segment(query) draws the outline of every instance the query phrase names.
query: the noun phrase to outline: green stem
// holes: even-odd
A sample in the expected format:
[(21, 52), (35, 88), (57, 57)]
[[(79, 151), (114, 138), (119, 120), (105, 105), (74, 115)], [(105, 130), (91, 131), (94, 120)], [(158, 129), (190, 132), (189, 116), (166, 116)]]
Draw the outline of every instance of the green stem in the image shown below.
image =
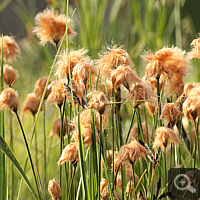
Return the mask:
[[(0, 170), (2, 175), (0, 175), (0, 195), (2, 199), (6, 199), (6, 194), (7, 188), (6, 190), (7, 184), (6, 176), (7, 178), (6, 169), (6, 163), (5, 154), (1, 152), (0, 153)], [(1, 130), (0, 134), (5, 140), (5, 135), (4, 118), (4, 111), (0, 111), (0, 120), (1, 126), (0, 130)], [(2, 43), (1, 50), (2, 48), (1, 55), (1, 74), (3, 74), (3, 63), (4, 65), (3, 58), (3, 35), (2, 33), (2, 38), (1, 45)], [(0, 91), (3, 91), (4, 89), (4, 83), (3, 76), (1, 76), (1, 89)]]
[[(61, 123), (60, 140), (60, 156), (62, 154), (63, 146), (63, 118), (61, 106), (59, 108), (60, 111)], [(62, 165), (60, 165), (60, 187), (62, 187)], [(60, 200), (63, 198), (61, 197), (60, 197)]]
[(102, 153), (103, 150), (102, 145), (103, 147), (102, 141), (103, 143), (102, 138), (102, 115), (100, 115), (100, 129), (99, 136), (100, 140), (99, 147), (99, 179), (98, 188), (98, 192), (99, 200), (101, 199), (100, 190), (101, 175), (101, 155), (103, 152)]
[(22, 133), (25, 143), (28, 154), (29, 159), (31, 164), (32, 171), (34, 176), (35, 182), (37, 189), (39, 199), (40, 197), (39, 187), (38, 185), (36, 175), (34, 168), (34, 167), (31, 155), (28, 144), (25, 133), (23, 128), (18, 114), (17, 111), (14, 111), (15, 113), (20, 126)]
[(75, 175), (77, 164), (77, 162), (74, 166), (73, 164), (74, 168), (74, 170), (71, 180), (69, 189), (67, 197), (67, 200), (71, 200), (70, 199), (71, 190), (73, 182)]
[(162, 126), (162, 121), (159, 119), (161, 114), (161, 101), (160, 96), (159, 83), (160, 76), (159, 74), (156, 78), (157, 82), (157, 94), (158, 98), (157, 96), (158, 100), (159, 109), (158, 114), (158, 118), (159, 124), (157, 125)]
[(132, 117), (130, 126), (126, 137), (125, 144), (127, 144), (131, 130), (133, 126), (134, 117), (135, 117), (136, 110), (135, 108), (132, 116)]
[[(13, 112), (9, 111), (10, 119), (10, 147), (14, 153), (13, 142), (13, 127), (12, 123), (13, 125), (12, 121), (13, 123), (12, 117), (12, 113)], [(14, 178), (15, 180), (14, 173), (14, 167), (15, 166), (11, 165), (11, 199), (14, 199), (14, 190), (15, 192), (14, 185)]]
[(46, 132), (45, 127), (46, 129), (45, 124), (45, 120), (46, 116), (44, 115), (46, 115), (45, 102), (44, 100), (43, 109), (43, 130), (44, 144), (44, 195), (46, 199), (46, 187), (47, 189), (46, 180), (46, 175), (47, 167), (46, 152)]
[(133, 197), (136, 197), (136, 192), (135, 188), (136, 188), (135, 176), (134, 163), (133, 161), (131, 164), (132, 165), (133, 179), (134, 188)]
[[(37, 141), (37, 136), (36, 127), (34, 131), (35, 137), (35, 155), (36, 165), (39, 169), (38, 162), (38, 154)], [(34, 119), (33, 124), (35, 120), (35, 114), (33, 119), (33, 121)]]

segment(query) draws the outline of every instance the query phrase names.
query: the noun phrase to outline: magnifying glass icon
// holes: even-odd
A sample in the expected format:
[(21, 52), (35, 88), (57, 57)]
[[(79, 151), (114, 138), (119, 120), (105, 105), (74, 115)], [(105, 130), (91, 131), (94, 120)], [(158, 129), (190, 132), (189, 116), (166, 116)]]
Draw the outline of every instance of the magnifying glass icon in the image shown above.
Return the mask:
[[(196, 191), (196, 189), (195, 188), (191, 186), (190, 178), (185, 174), (181, 174), (177, 175), (174, 179), (174, 184), (177, 189), (182, 191), (187, 190), (188, 190), (192, 193), (195, 193)], [(182, 187), (178, 186), (181, 185), (182, 185)], [(187, 184), (186, 182), (187, 179)], [(180, 184), (177, 184), (178, 183)]]

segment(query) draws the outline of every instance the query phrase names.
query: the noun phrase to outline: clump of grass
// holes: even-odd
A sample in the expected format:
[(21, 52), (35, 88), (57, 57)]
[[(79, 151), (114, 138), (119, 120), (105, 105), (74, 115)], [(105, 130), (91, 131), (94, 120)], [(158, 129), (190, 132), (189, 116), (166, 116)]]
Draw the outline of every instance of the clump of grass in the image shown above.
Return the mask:
[[(78, 48), (74, 42), (75, 28), (72, 23), (73, 15), (68, 19), (68, 0), (66, 4), (65, 13), (58, 12), (53, 9), (47, 9), (36, 15), (35, 20), (36, 25), (34, 29), (43, 47), (49, 42), (55, 46), (56, 53), (48, 76), (40, 78), (36, 83), (34, 93), (29, 94), (22, 108), (22, 116), (25, 111), (30, 111), (34, 118), (33, 132), (30, 136), (30, 146), (18, 115), (19, 102), (16, 93), (10, 100), (11, 104), (7, 105), (3, 93), (0, 97), (0, 108), (8, 107), (16, 114), (23, 136), (31, 165), (38, 194), (37, 196), (27, 180), (28, 186), (36, 199), (48, 199), (47, 190), (53, 199), (139, 199), (155, 199), (160, 197), (167, 198), (167, 176), (169, 167), (197, 167), (200, 161), (199, 154), (199, 87), (197, 83), (187, 88), (183, 78), (188, 74), (192, 62), (188, 59), (199, 58), (198, 39), (192, 42), (194, 48), (188, 53), (189, 58), (181, 48), (182, 43), (177, 39), (180, 32), (180, 23), (178, 23), (175, 32), (178, 47), (162, 47), (154, 53), (147, 53), (141, 57), (149, 62), (146, 67), (145, 77), (141, 79), (134, 69), (134, 63), (129, 54), (131, 44), (127, 45), (128, 50), (121, 46), (114, 44), (106, 46), (105, 51), (100, 51), (103, 26), (97, 27), (102, 24), (101, 12), (96, 6), (104, 7), (104, 12), (110, 7), (107, 0), (102, 1), (80, 2), (76, 1), (77, 9), (82, 16), (80, 20), (82, 24), (80, 36), (83, 40)], [(127, 36), (132, 42), (141, 37), (141, 33), (147, 36), (141, 28), (141, 24), (136, 23), (138, 29), (134, 38), (127, 32)], [(31, 153), (31, 144), (35, 134), (35, 152), (36, 168), (33, 164), (34, 157)], [(48, 146), (46, 132), (52, 128), (53, 135), (57, 133), (58, 137), (51, 138)], [(129, 16), (136, 5), (136, 0), (126, 4)], [(111, 12), (117, 17), (121, 8), (125, 8), (123, 4), (115, 3), (114, 7), (118, 9)], [(184, 115), (190, 120), (192, 128), (188, 128), (182, 119)], [(94, 16), (97, 23), (93, 28), (89, 17)], [(175, 15), (181, 18), (178, 14), (180, 6), (176, 2), (175, 7)], [(1, 62), (9, 60), (9, 56), (4, 54), (3, 49)], [(163, 6), (159, 6), (162, 10), (159, 20), (164, 21), (163, 15), (165, 11)], [(56, 105), (60, 110), (53, 110), (51, 106), (46, 107), (46, 103)], [(31, 176), (28, 170), (26, 160), (23, 173)], [(4, 179), (6, 174), (5, 158), (1, 157), (3, 162)], [(161, 46), (162, 29), (156, 42)], [(15, 81), (17, 76), (7, 81), (10, 87)], [(42, 126), (39, 114), (42, 109), (44, 113)], [(114, 20), (110, 16), (108, 23), (114, 27)], [(54, 125), (52, 120), (52, 116), (59, 118)], [(151, 27), (145, 22), (145, 29), (150, 31)], [(146, 16), (153, 16), (148, 7)], [(42, 185), (39, 172), (45, 177)], [(151, 44), (145, 39), (140, 45)], [(16, 44), (14, 53), (20, 54)], [(134, 12), (134, 16), (139, 20), (139, 13)], [(51, 77), (55, 69), (55, 82)], [(153, 5), (155, 1), (150, 1), (147, 7)], [(1, 90), (3, 90), (3, 75), (1, 81)], [(5, 123), (1, 114), (2, 128)], [(3, 91), (15, 91), (10, 88)], [(36, 123), (39, 130), (36, 135)], [(42, 132), (40, 127), (43, 127), (43, 135), (38, 133)], [(37, 164), (44, 161), (44, 166)], [(128, 24), (132, 26), (130, 21), (135, 21), (131, 18)], [(49, 155), (47, 160), (47, 149), (49, 149)], [(4, 69), (2, 64), (1, 71), (2, 75)], [(1, 145), (1, 149), (6, 152), (5, 148)], [(50, 183), (47, 188), (47, 179)], [(35, 168), (38, 173), (36, 177)], [(2, 186), (1, 191), (6, 188)], [(5, 134), (3, 129), (1, 134)], [(59, 185), (55, 180), (59, 180)], [(17, 141), (13, 143), (18, 145)]]

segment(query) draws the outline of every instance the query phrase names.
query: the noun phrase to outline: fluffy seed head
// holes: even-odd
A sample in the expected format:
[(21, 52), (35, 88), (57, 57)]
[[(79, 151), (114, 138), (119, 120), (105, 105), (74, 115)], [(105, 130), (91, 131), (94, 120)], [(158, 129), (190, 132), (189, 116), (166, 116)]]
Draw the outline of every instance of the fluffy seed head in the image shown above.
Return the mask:
[(58, 60), (56, 64), (56, 70), (55, 75), (60, 79), (62, 79), (67, 77), (69, 81), (69, 72), (68, 61), (69, 59), (70, 71), (71, 75), (74, 68), (79, 62), (84, 63), (89, 63), (89, 59), (90, 58), (86, 57), (87, 50), (83, 49), (75, 50), (71, 50), (68, 56), (68, 52), (64, 51), (59, 55)]
[(135, 140), (132, 141), (132, 142), (121, 147), (120, 152), (119, 150), (118, 158), (119, 156), (118, 164), (130, 162), (131, 163), (135, 162), (141, 157), (143, 157), (146, 161), (145, 154), (149, 155), (149, 153), (140, 143)]
[[(149, 141), (151, 137), (151, 132), (150, 127), (146, 124), (145, 120), (142, 124), (142, 127), (144, 139), (145, 143), (148, 143), (148, 139)], [(138, 123), (135, 123), (132, 128), (129, 136), (129, 141), (135, 139), (137, 142), (138, 140), (138, 130), (139, 132), (138, 127)], [(148, 133), (147, 131), (148, 128)]]
[(183, 112), (184, 114), (190, 121), (191, 122), (193, 123), (200, 114), (200, 96), (189, 96), (185, 101), (183, 104)]
[(99, 73), (97, 68), (91, 64), (89, 63), (83, 62), (79, 62), (73, 69), (72, 75), (74, 80), (79, 84), (77, 85), (81, 85), (80, 86), (84, 84), (84, 86), (89, 85), (90, 79), (90, 73), (91, 75), (91, 81), (92, 83), (96, 83), (96, 80), (98, 76), (98, 72)]
[(136, 72), (132, 70), (129, 66), (123, 65), (122, 65), (117, 68), (118, 69), (113, 70), (111, 75), (112, 77), (112, 83), (114, 87), (115, 88), (119, 86), (121, 84), (122, 84), (129, 90), (132, 86), (134, 84), (137, 82), (140, 83), (141, 81), (141, 79), (137, 76)]
[(36, 97), (35, 93), (31, 93), (27, 95), (27, 99), (25, 101), (22, 106), (21, 115), (22, 118), (24, 114), (24, 113), (28, 111), (29, 112), (34, 116), (37, 112), (40, 104), (40, 99), (37, 97)]
[[(3, 61), (6, 62), (11, 62), (17, 58), (15, 57), (21, 54), (21, 53), (20, 49), (14, 38), (12, 36), (8, 37), (10, 36), (3, 36)], [(2, 37), (0, 37), (0, 56), (2, 53)], [(0, 59), (1, 61), (1, 56)]]
[(133, 107), (136, 107), (143, 103), (145, 103), (147, 101), (154, 101), (154, 97), (156, 97), (156, 96), (153, 91), (149, 85), (143, 82), (142, 84), (140, 83), (135, 86), (131, 89), (129, 93), (130, 95), (130, 99), (134, 101), (133, 103)]
[(63, 150), (60, 158), (58, 162), (58, 165), (60, 165), (67, 161), (69, 161), (73, 164), (75, 165), (76, 164), (79, 162), (78, 150), (78, 146), (77, 143), (71, 143), (67, 145)]
[(40, 39), (41, 41), (39, 42), (43, 45), (44, 45), (48, 42), (50, 42), (55, 45), (57, 45), (64, 35), (66, 30), (66, 20), (67, 22), (67, 26), (69, 26), (67, 33), (69, 41), (71, 41), (71, 40), (76, 34), (73, 29), (73, 23), (70, 23), (70, 19), (67, 19), (64, 14), (60, 14), (56, 11), (55, 10), (45, 9), (44, 11), (37, 14), (35, 18), (36, 28), (35, 26), (34, 31)]
[(16, 70), (12, 67), (7, 64), (4, 64), (3, 67), (3, 73), (4, 83), (8, 85), (9, 87), (13, 87), (12, 86), (16, 81), (19, 77), (19, 74), (17, 70)]
[(52, 82), (51, 85), (51, 93), (49, 95), (47, 99), (47, 104), (51, 104), (53, 103), (59, 107), (62, 106), (65, 96), (65, 92), (64, 94), (65, 90), (63, 82), (64, 84), (64, 81), (62, 80), (58, 80), (60, 81)]
[(157, 110), (158, 104), (157, 100), (154, 96), (153, 101), (146, 102), (145, 105), (151, 115), (154, 116), (155, 114), (156, 108)]
[(174, 96), (179, 96), (183, 93), (184, 89), (184, 82), (183, 78), (182, 78), (178, 76), (174, 76), (170, 79), (168, 79), (165, 85), (165, 92), (167, 96), (171, 96), (176, 95)]
[(188, 55), (190, 59), (197, 58), (199, 59), (200, 57), (200, 38), (196, 38), (198, 39), (194, 39), (191, 44), (192, 47), (193, 45), (191, 52), (188, 53)]
[[(61, 126), (61, 119), (60, 117), (58, 118), (54, 121), (53, 126), (50, 132), (50, 135), (49, 136), (57, 135), (60, 140)], [(63, 136), (66, 135), (66, 121), (64, 117), (63, 122)], [(69, 122), (69, 118), (67, 116), (67, 123)]]
[(133, 62), (129, 56), (127, 52), (120, 47), (118, 48), (115, 46), (111, 47), (113, 48), (108, 48), (108, 51), (104, 52), (102, 56), (101, 54), (101, 59), (96, 62), (101, 70), (101, 75), (105, 76), (109, 79), (113, 69), (115, 69), (121, 65), (124, 65), (129, 66), (133, 65)]
[(184, 88), (184, 92), (187, 98), (188, 97), (190, 96), (190, 91), (194, 88), (200, 84), (197, 82), (191, 83), (193, 82), (188, 82), (186, 83), (185, 84)]
[[(34, 92), (37, 97), (40, 98), (42, 97), (44, 91), (48, 78), (49, 77), (43, 77), (39, 79), (38, 79), (36, 83), (35, 84)], [(51, 92), (51, 87), (47, 87), (46, 93), (44, 99), (45, 100), (46, 100), (48, 96)], [(48, 84), (49, 85), (51, 84), (52, 80), (50, 80)]]
[(149, 61), (149, 64), (147, 65), (145, 75), (146, 79), (150, 78), (151, 77), (157, 77), (162, 75), (167, 75), (168, 79), (169, 78), (174, 74), (179, 76), (182, 77), (188, 74), (188, 71), (190, 67), (188, 59), (184, 57), (185, 52), (180, 49), (176, 47), (168, 48), (165, 47), (163, 48), (155, 53), (156, 54), (147, 53), (143, 58)]
[(60, 186), (55, 180), (56, 179), (53, 179), (49, 181), (48, 186), (48, 191), (51, 196), (53, 200), (56, 200), (60, 198), (62, 194)]
[(104, 113), (106, 106), (108, 103), (109, 102), (106, 96), (103, 92), (97, 91), (93, 91), (88, 94), (88, 95), (90, 98), (90, 100), (92, 96), (92, 101), (90, 101), (89, 106), (91, 108), (92, 108), (96, 109), (99, 113), (101, 115)]
[(167, 118), (168, 123), (172, 124), (171, 125), (172, 128), (178, 121), (182, 113), (179, 109), (175, 103), (168, 103), (163, 107), (162, 112), (160, 116), (161, 119), (165, 118), (166, 120)]
[(15, 89), (9, 88), (4, 90), (3, 90), (0, 96), (0, 109), (2, 109), (7, 108), (14, 112), (17, 112), (19, 105), (19, 99), (17, 91), (13, 90)]
[(155, 136), (156, 134), (155, 139), (153, 144), (153, 148), (159, 147), (164, 151), (166, 148), (168, 143), (170, 144), (171, 142), (175, 143), (179, 143), (180, 141), (177, 134), (171, 129), (166, 127), (160, 127), (156, 129)]

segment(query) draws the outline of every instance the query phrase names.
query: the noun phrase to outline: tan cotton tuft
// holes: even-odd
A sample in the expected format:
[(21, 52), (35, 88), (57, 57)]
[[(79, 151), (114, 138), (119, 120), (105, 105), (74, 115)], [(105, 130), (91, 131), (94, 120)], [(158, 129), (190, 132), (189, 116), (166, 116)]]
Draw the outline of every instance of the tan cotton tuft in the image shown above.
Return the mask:
[(3, 67), (3, 73), (4, 83), (8, 85), (10, 87), (14, 86), (13, 85), (19, 77), (19, 74), (17, 70), (16, 70), (12, 67), (7, 64), (4, 64)]
[(159, 147), (164, 151), (166, 148), (168, 143), (169, 145), (171, 142), (176, 143), (180, 143), (180, 141), (177, 134), (171, 129), (166, 127), (160, 127), (156, 129), (155, 136), (156, 134), (155, 139), (153, 144), (153, 148)]
[(22, 106), (21, 115), (22, 118), (24, 114), (24, 113), (28, 111), (29, 112), (34, 116), (37, 112), (40, 104), (40, 99), (37, 97), (36, 97), (35, 93), (31, 93), (27, 95), (27, 99), (25, 101)]
[(48, 191), (51, 196), (53, 200), (56, 200), (60, 198), (62, 194), (60, 186), (55, 180), (56, 179), (53, 179), (49, 181), (48, 186)]
[(36, 25), (34, 29), (34, 31), (40, 39), (41, 44), (44, 45), (48, 42), (50, 42), (55, 45), (57, 45), (64, 35), (66, 30), (66, 21), (69, 27), (67, 31), (68, 39), (70, 42), (71, 40), (76, 34), (73, 29), (73, 23), (72, 23), (69, 18), (68, 20), (64, 14), (60, 14), (56, 11), (52, 9), (53, 10), (51, 10), (47, 8), (42, 12), (38, 13), (35, 18), (35, 21)]
[[(39, 79), (38, 79), (35, 84), (34, 92), (37, 97), (40, 98), (43, 96), (44, 89), (45, 89), (48, 78), (49, 77), (43, 77)], [(46, 100), (48, 96), (51, 92), (51, 87), (47, 87), (46, 94), (45, 92), (44, 100)], [(52, 81), (50, 80), (48, 84), (49, 85), (50, 85)]]
[(71, 143), (67, 145), (63, 150), (58, 162), (58, 165), (60, 165), (67, 161), (69, 161), (73, 164), (75, 165), (76, 164), (79, 162), (78, 150), (78, 146), (77, 143)]
[[(21, 54), (21, 53), (20, 49), (14, 38), (11, 36), (3, 36), (3, 59), (4, 62), (11, 62), (17, 58), (15, 57)], [(0, 54), (1, 55), (2, 54), (2, 37), (0, 37)], [(0, 58), (1, 61), (1, 56), (0, 55)]]
[(17, 91), (13, 90), (15, 89), (9, 88), (4, 90), (3, 90), (0, 96), (0, 109), (2, 109), (7, 108), (14, 112), (17, 112), (19, 105), (19, 99)]

